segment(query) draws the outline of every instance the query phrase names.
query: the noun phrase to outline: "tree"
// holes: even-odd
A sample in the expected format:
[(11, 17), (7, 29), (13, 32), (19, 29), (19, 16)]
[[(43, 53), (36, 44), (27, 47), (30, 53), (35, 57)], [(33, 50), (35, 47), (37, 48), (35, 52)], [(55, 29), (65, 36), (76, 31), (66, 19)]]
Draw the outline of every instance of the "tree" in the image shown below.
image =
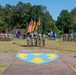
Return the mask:
[(76, 7), (73, 9), (72, 9), (70, 13), (74, 16), (76, 17)]
[(57, 22), (56, 20), (56, 25), (61, 32), (63, 33), (67, 33), (71, 32), (71, 31), (73, 28), (73, 22), (74, 24), (73, 16), (67, 11), (69, 10), (62, 10), (59, 16), (58, 17)]
[(76, 7), (73, 9), (72, 9), (70, 13), (73, 15), (74, 22), (73, 31), (76, 31)]
[(4, 24), (4, 23), (2, 19), (1, 18), (0, 16), (0, 28), (2, 31)]
[(50, 30), (53, 22), (54, 22), (52, 18), (52, 17), (48, 11), (46, 11), (46, 7), (45, 9), (46, 13), (45, 11), (44, 14), (40, 17), (42, 17), (42, 22), (41, 20), (42, 24), (42, 32), (47, 34), (47, 33), (51, 31), (52, 30)]
[(6, 25), (8, 31), (13, 30), (11, 29), (16, 28), (27, 29), (27, 27), (32, 17), (33, 21), (35, 17), (36, 20), (36, 24), (37, 23), (39, 18), (40, 18), (41, 22), (40, 30), (43, 30), (40, 32), (44, 33), (48, 33), (49, 32), (51, 27), (54, 22), (54, 19), (53, 21), (52, 17), (47, 9), (47, 7), (42, 5), (33, 5), (33, 6), (29, 3), (18, 2), (17, 5), (13, 6), (9, 4), (5, 4), (7, 5), (3, 7), (0, 5), (0, 14), (2, 21), (6, 24), (2, 27), (5, 28)]

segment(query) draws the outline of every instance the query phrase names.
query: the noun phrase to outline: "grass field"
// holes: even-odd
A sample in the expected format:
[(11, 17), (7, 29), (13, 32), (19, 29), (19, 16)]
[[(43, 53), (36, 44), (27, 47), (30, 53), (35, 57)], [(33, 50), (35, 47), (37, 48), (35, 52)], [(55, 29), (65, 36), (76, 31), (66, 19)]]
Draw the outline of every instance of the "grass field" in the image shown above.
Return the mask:
[(72, 64), (71, 67), (76, 73), (76, 64)]
[(5, 70), (8, 65), (6, 64), (0, 64), (0, 73), (1, 73)]
[(36, 47), (38, 48), (34, 47), (26, 47), (26, 39), (14, 39), (11, 41), (0, 41), (0, 53), (3, 52), (17, 52), (21, 50), (37, 50), (35, 49), (42, 50), (50, 50), (60, 53), (76, 53), (76, 42), (65, 42), (60, 39), (52, 40), (46, 39), (46, 42), (45, 47)]

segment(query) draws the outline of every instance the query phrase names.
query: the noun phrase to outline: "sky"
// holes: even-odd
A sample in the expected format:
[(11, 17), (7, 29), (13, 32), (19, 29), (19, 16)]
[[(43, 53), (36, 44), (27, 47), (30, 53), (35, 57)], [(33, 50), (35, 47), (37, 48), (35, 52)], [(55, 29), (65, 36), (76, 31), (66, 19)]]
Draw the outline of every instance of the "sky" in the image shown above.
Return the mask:
[(5, 6), (7, 4), (15, 5), (19, 2), (22, 1), (20, 2), (27, 3), (29, 2), (33, 5), (43, 5), (47, 7), (47, 9), (50, 13), (50, 14), (54, 20), (57, 20), (57, 18), (59, 15), (62, 9), (63, 10), (68, 10), (69, 12), (74, 8), (76, 7), (76, 0), (0, 0), (0, 5)]

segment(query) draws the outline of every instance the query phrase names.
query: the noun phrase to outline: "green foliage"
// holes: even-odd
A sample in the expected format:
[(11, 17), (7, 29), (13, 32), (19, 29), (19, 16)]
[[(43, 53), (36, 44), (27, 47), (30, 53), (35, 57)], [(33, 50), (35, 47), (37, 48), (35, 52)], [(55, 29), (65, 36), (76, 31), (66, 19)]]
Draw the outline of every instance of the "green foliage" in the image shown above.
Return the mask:
[(70, 29), (73, 29), (73, 22), (74, 24), (73, 16), (67, 11), (69, 10), (62, 10), (59, 16), (58, 17), (58, 21), (57, 19), (56, 24), (59, 30), (63, 33), (68, 33), (72, 30)]
[[(51, 15), (50, 14), (47, 10), (47, 7), (42, 5), (36, 5), (32, 6), (30, 3), (26, 3), (18, 2), (19, 3), (15, 6), (9, 5), (11, 4), (6, 4), (6, 6), (4, 7), (0, 6), (0, 15), (3, 21), (4, 22), (7, 29), (7, 31), (11, 31), (11, 30), (16, 28), (19, 29), (17, 28), (25, 29), (26, 30), (29, 23), (31, 19), (32, 17), (32, 19), (36, 18), (36, 22), (38, 22), (39, 17), (41, 20), (41, 25), (38, 31), (42, 33), (48, 33), (50, 30), (52, 23), (54, 23), (54, 20), (53, 20)], [(0, 28), (1, 26), (4, 30), (5, 27), (0, 25)], [(2, 24), (3, 26), (3, 23)]]
[(73, 31), (76, 31), (76, 7), (73, 9), (72, 9), (70, 13), (73, 15), (74, 22)]
[(75, 17), (76, 17), (76, 7), (73, 9), (72, 9), (70, 13)]
[(8, 65), (6, 64), (0, 64), (0, 73), (1, 73), (5, 70)]
[(59, 30), (55, 24), (56, 23), (52, 23), (51, 27), (51, 31), (53, 31), (59, 34), (60, 34), (61, 31)]
[(42, 5), (33, 5), (33, 6), (29, 3), (18, 2), (18, 4), (14, 6), (10, 5), (11, 4), (6, 4), (5, 8), (4, 6), (3, 8), (0, 4), (0, 29), (6, 29), (8, 32), (12, 30), (13, 29), (17, 28), (24, 29), (26, 30), (29, 23), (31, 19), (32, 17), (32, 19), (36, 18), (36, 23), (37, 23), (39, 18), (40, 18), (41, 24), (40, 29), (39, 27), (38, 32), (44, 33), (48, 34), (47, 33), (51, 31), (51, 30), (56, 32), (57, 33), (68, 33), (74, 31), (76, 31), (76, 6), (69, 14), (68, 10), (63, 10), (61, 11), (59, 16), (58, 17), (57, 21), (55, 22), (52, 18), (52, 17), (47, 9), (47, 7)]
[(4, 22), (3, 21), (0, 16), (0, 29), (3, 29)]

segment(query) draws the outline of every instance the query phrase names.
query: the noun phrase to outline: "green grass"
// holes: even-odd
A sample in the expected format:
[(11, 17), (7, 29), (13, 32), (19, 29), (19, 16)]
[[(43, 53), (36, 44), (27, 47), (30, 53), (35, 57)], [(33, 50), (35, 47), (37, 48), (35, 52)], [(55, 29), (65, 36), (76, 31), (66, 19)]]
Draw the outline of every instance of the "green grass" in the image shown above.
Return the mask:
[(71, 66), (74, 66), (72, 67), (76, 69), (76, 65), (75, 64)]
[(11, 41), (0, 41), (0, 53), (3, 52), (8, 52), (6, 53), (11, 52), (17, 52), (21, 50), (50, 50), (60, 53), (76, 53), (76, 42), (65, 42), (60, 39), (52, 40), (46, 39), (46, 42), (45, 47), (36, 47), (38, 48), (34, 47), (28, 47), (24, 46), (26, 45), (26, 40), (24, 39), (14, 39)]
[(0, 73), (1, 73), (5, 70), (8, 65), (6, 64), (0, 64)]
[(72, 41), (73, 42), (69, 41), (62, 41), (61, 39), (58, 39), (54, 40), (46, 40), (46, 49), (51, 49), (59, 53), (76, 53), (76, 42)]
[(74, 65), (71, 65), (71, 67), (76, 73), (76, 64), (72, 64)]

